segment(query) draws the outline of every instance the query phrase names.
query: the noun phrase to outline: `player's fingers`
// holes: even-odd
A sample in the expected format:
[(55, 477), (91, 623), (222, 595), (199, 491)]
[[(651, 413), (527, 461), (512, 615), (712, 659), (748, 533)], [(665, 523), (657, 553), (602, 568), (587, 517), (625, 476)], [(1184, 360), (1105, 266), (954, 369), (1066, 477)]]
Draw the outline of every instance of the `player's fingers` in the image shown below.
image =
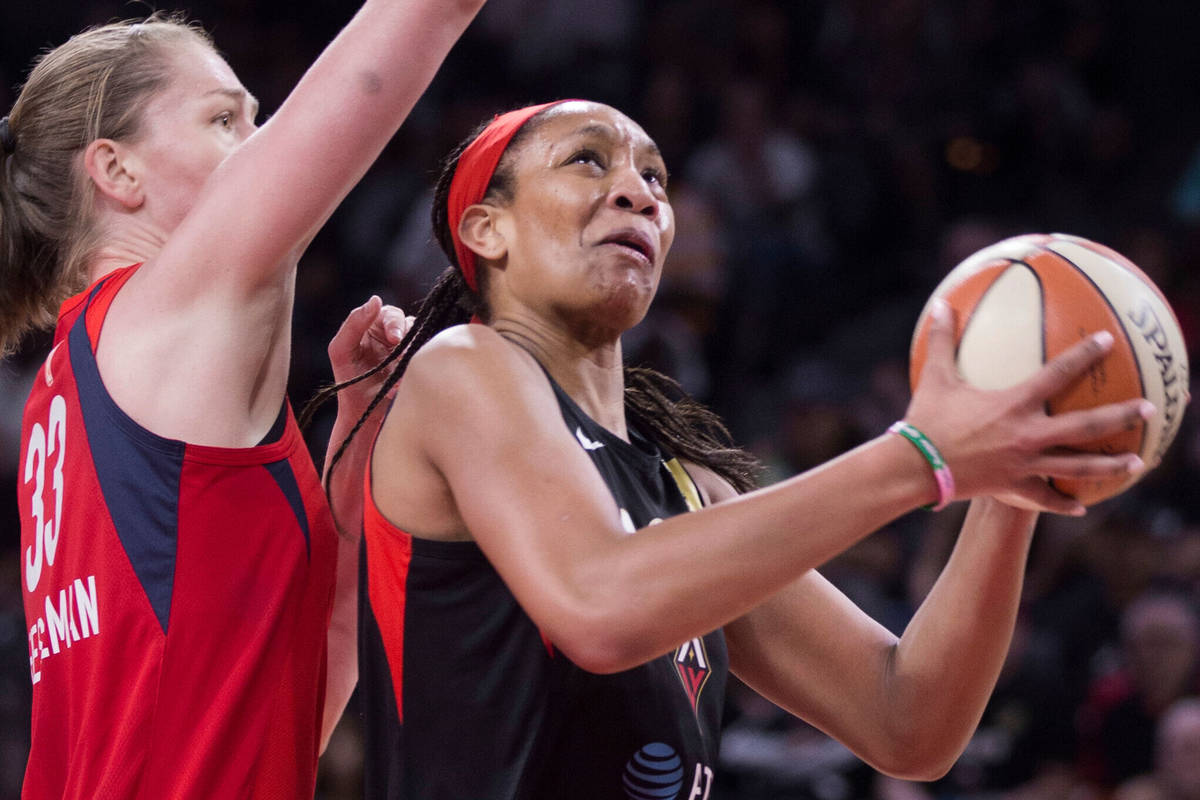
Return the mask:
[(364, 337), (379, 314), (382, 307), (382, 299), (376, 295), (372, 295), (364, 304), (352, 310), (347, 316), (330, 342), (328, 349), (331, 359), (352, 356), (359, 346)]
[(380, 324), (385, 332), (386, 342), (393, 347), (401, 341), (411, 327), (412, 318), (405, 315), (402, 309), (391, 305), (383, 305), (380, 315)]
[(1113, 337), (1110, 332), (1102, 330), (1081, 341), (1043, 366), (1025, 385), (1029, 400), (1039, 403), (1061, 392), (1077, 379), (1094, 363), (1106, 354), (1112, 347)]
[(1037, 460), (1033, 467), (1039, 474), (1054, 478), (1089, 479), (1126, 476), (1136, 474), (1146, 468), (1142, 460), (1137, 454), (1128, 453), (1112, 455), (1085, 453), (1047, 455)]
[(1085, 513), (1086, 509), (1079, 501), (1057, 491), (1045, 480), (1033, 476), (1021, 482), (1015, 495), (1022, 501), (1021, 506), (1033, 506), (1040, 510), (1063, 515), (1080, 516)]
[(1122, 432), (1136, 429), (1155, 414), (1155, 407), (1149, 401), (1140, 398), (1118, 403), (1091, 409), (1066, 412), (1047, 418), (1044, 441), (1047, 446), (1080, 445)]

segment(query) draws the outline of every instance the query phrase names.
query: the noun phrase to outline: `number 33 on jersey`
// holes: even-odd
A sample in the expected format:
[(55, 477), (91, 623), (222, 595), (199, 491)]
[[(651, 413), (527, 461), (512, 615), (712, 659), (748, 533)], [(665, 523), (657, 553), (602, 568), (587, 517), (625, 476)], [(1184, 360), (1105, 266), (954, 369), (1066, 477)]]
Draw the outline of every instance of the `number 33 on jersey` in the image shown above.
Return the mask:
[(36, 684), (41, 680), (41, 662), (78, 642), (100, 633), (95, 574), (68, 578), (53, 585), (43, 586), (42, 576), (54, 565), (59, 543), (64, 502), (64, 463), (67, 451), (67, 407), (63, 396), (55, 394), (51, 399), (46, 420), (32, 421), (26, 437), (20, 496), (22, 501), (22, 514), (27, 520), (23, 528), (32, 533), (32, 543), (23, 543), (23, 567), (27, 609), (34, 612), (27, 616), (32, 622), (28, 632), (31, 679)]

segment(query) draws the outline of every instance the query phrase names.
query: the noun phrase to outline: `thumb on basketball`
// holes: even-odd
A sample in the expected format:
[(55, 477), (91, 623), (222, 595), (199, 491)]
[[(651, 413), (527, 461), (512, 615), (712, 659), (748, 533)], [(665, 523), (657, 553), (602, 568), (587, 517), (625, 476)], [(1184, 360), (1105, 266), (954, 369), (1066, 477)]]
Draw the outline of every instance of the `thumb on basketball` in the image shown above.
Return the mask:
[(952, 377), (956, 373), (955, 360), (956, 346), (954, 332), (954, 310), (943, 298), (935, 297), (930, 302), (926, 357), (918, 383), (923, 383), (930, 374), (945, 378)]

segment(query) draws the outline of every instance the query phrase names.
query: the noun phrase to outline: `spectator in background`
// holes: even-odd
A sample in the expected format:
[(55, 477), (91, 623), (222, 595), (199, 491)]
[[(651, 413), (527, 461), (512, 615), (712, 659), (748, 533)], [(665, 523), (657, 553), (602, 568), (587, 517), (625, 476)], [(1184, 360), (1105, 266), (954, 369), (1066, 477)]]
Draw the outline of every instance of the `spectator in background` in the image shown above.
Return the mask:
[(740, 76), (722, 82), (715, 135), (697, 148), (682, 170), (689, 185), (706, 197), (719, 214), (728, 260), (728, 287), (722, 308), (722, 334), (715, 341), (721, 345), (717, 358), (720, 368), (734, 371), (740, 379), (718, 386), (718, 403), (734, 408), (747, 403), (747, 395), (762, 390), (772, 369), (786, 362), (792, 349), (812, 339), (828, 320), (840, 284), (806, 246), (808, 240), (822, 238), (813, 196), (820, 168), (816, 152), (782, 123), (777, 104), (772, 102), (764, 84), (753, 78)]
[(498, 0), (479, 16), (479, 35), (486, 37), (504, 62), (503, 75), (519, 87), (539, 87), (553, 94), (571, 93), (603, 97), (614, 102), (626, 102), (634, 73), (635, 60), (630, 50), (642, 18), (643, 3), (633, 0)]
[(1193, 696), (1178, 700), (1166, 710), (1157, 727), (1155, 743), (1154, 770), (1131, 779), (1121, 784), (1113, 794), (1113, 800), (1200, 800), (1200, 698)]
[(1079, 764), (1081, 775), (1106, 790), (1153, 768), (1155, 730), (1170, 705), (1187, 695), (1200, 693), (1200, 621), (1193, 598), (1152, 588), (1131, 602), (1122, 614), (1120, 626), (1120, 668), (1095, 680), (1079, 716), (1080, 755)]
[(690, 232), (673, 246), (671, 260), (664, 265), (657, 300), (641, 324), (630, 333), (624, 343), (627, 363), (650, 367), (675, 377), (687, 392), (695, 396), (711, 396), (714, 386), (703, 343), (721, 327), (720, 308), (728, 280), (725, 242), (719, 214), (711, 199), (679, 179), (672, 184), (671, 198), (677, 225)]

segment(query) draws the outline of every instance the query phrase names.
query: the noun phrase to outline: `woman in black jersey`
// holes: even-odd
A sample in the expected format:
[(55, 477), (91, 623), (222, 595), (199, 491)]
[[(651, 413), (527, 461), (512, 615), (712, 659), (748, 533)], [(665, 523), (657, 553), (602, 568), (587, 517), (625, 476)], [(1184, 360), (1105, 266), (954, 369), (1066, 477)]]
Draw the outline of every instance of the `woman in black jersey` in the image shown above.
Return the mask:
[[(753, 490), (753, 460), (730, 445), (717, 418), (680, 395), (663, 377), (622, 367), (621, 335), (644, 317), (675, 232), (662, 156), (640, 126), (609, 106), (568, 100), (495, 118), (450, 159), (440, 182), (433, 215), (440, 242), (453, 263), (427, 298), (397, 356), (395, 395), (368, 464), (361, 672), (368, 716), (367, 792), (370, 797), (707, 798), (715, 766), (722, 685), (727, 667), (765, 696), (837, 738), (875, 768), (910, 780), (938, 778), (956, 760), (978, 721), (1007, 650), (1036, 514), (990, 499), (998, 494), (1053, 513), (1083, 513), (1077, 502), (1053, 492), (1040, 476), (1077, 477), (1142, 469), (1136, 455), (1061, 455), (1059, 450), (1131, 425), (1148, 410), (1138, 402), (1048, 418), (1043, 403), (1107, 351), (1111, 339), (1092, 336), (1017, 388), (996, 393), (972, 389), (956, 376), (949, 311), (937, 314), (928, 365), (897, 435), (882, 435), (827, 464), (767, 489)], [(863, 613), (813, 569), (890, 521), (925, 504), (975, 497), (951, 560), (904, 633), (898, 639)], [(335, 481), (361, 481), (362, 472), (343, 466)]]

